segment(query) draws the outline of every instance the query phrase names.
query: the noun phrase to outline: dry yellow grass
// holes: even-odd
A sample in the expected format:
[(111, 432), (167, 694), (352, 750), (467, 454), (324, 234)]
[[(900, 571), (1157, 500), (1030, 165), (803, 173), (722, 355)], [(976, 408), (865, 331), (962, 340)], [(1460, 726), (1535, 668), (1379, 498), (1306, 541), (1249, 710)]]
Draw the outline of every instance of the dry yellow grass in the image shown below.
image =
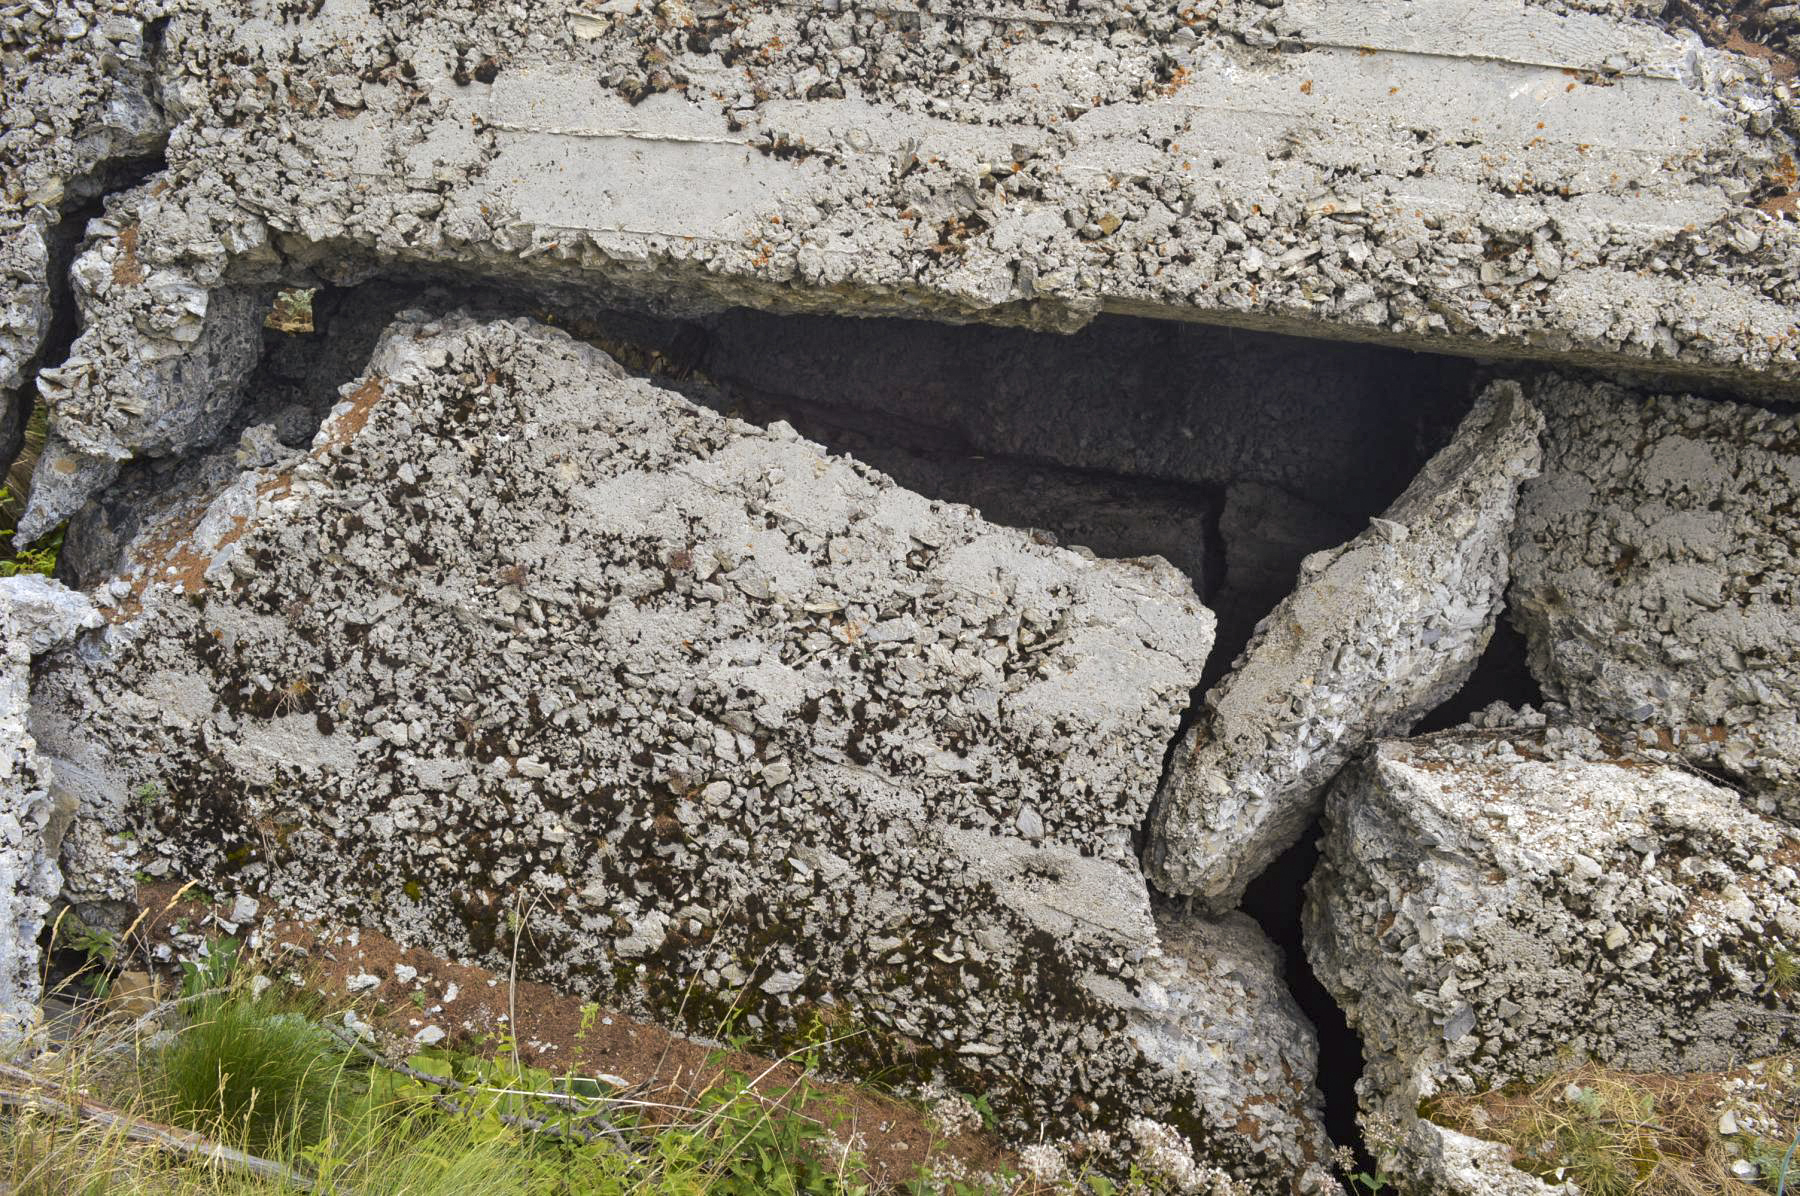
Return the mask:
[[(1620, 1072), (1585, 1063), (1528, 1088), (1439, 1097), (1428, 1103), (1426, 1114), (1440, 1124), (1511, 1147), (1516, 1167), (1554, 1182), (1572, 1178), (1587, 1196), (1756, 1196), (1777, 1191), (1783, 1159), (1800, 1123), (1800, 1055), (1785, 1055), (1755, 1062), (1730, 1072), (1665, 1075)], [(1788, 1192), (1800, 1191), (1800, 1174), (1788, 1175)]]

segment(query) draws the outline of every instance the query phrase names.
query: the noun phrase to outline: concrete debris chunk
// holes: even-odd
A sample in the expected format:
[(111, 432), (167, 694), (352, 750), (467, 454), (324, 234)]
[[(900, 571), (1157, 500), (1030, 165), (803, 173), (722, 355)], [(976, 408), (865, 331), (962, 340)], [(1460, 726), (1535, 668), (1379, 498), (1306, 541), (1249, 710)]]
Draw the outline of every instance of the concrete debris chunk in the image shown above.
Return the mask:
[(205, 444), (217, 436), (239, 405), (240, 390), (259, 358), (271, 289), (250, 283), (217, 285), (226, 245), (238, 247), (237, 268), (242, 277), (259, 261), (267, 265), (266, 232), (260, 220), (223, 205), (194, 203), (172, 210), (166, 180), (109, 198), (107, 214), (90, 222), (88, 243), (70, 271), (83, 326), (65, 361), (39, 371), (36, 385), (51, 414), (50, 437), (34, 472), (30, 507), (18, 528), (21, 540), (31, 541), (76, 513), (86, 501), (118, 476), (121, 462), (142, 455), (174, 455)]
[[(893, 1049), (1023, 1119), (1062, 1125), (1076, 1096), (1101, 1120), (1138, 1112), (1191, 1125), (1209, 1161), (1282, 1192), (1326, 1191), (1311, 1029), (1282, 989), (1275, 953), (1250, 923), (1159, 931), (1130, 846), (1214, 627), (1186, 580), (1158, 559), (1101, 562), (983, 522), (969, 508), (929, 501), (780, 427), (762, 432), (631, 377), (600, 352), (540, 324), (410, 316), (393, 326), (303, 457), (244, 472), (203, 515), (146, 527), (102, 654), (60, 653), (43, 667), (36, 707), (41, 736), (84, 777), (82, 821), (132, 828), (191, 875), (216, 876), (303, 916), (359, 918), (415, 946), (494, 961), (510, 959), (509, 911), (522, 911), (533, 977), (701, 1030), (735, 999), (750, 1033), (773, 1044), (818, 1008), (839, 1007), (869, 1028), (872, 1053)], [(153, 811), (121, 799), (149, 779), (170, 795)], [(85, 854), (90, 878), (110, 866)]]
[(1496, 383), (1483, 394), (1448, 446), (1432, 459), (1403, 495), (1358, 538), (1304, 560), (1298, 587), (1265, 620), (1229, 674), (1208, 693), (1203, 713), (1179, 745), (1160, 793), (1146, 853), (1146, 874), (1164, 892), (1192, 895), (1214, 911), (1235, 907), (1248, 883), (1298, 838), (1317, 812), (1325, 788), (1342, 765), (1369, 739), (1409, 731), (1415, 722), (1462, 686), (1491, 636), (1507, 580), (1507, 555), (1519, 484), (1537, 472), (1542, 419), (1514, 383)]
[(42, 358), (51, 329), (56, 281), (51, 271), (65, 267), (59, 243), (82, 230), (61, 228), (64, 215), (93, 200), (115, 181), (114, 174), (161, 152), (169, 124), (153, 98), (152, 66), (145, 42), (145, 25), (162, 14), (159, 3), (133, 4), (129, 13), (85, 0), (57, 0), (53, 3), (7, 6), (0, 14), (0, 73), (7, 80), (0, 92), (0, 459), (9, 463), (20, 448), (34, 396), (28, 382)]
[(55, 774), (28, 730), (31, 662), (83, 629), (99, 626), (103, 619), (85, 597), (43, 577), (29, 574), (0, 579), (0, 1044), (29, 1033), (37, 1024), (37, 1003), (41, 994), (39, 940), (49, 906), (59, 893), (61, 878), (56, 862), (61, 837), (75, 811), (73, 802), (57, 788)]
[[(1409, 1166), (1440, 1180), (1448, 1157), (1472, 1158), (1468, 1141), (1417, 1120), (1418, 1103), (1442, 1092), (1477, 1092), (1556, 1074), (1572, 1058), (1633, 1072), (1719, 1071), (1789, 1047), (1800, 996), (1776, 965), (1800, 938), (1800, 832), (1747, 809), (1735, 794), (1684, 769), (1629, 756), (1609, 758), (1598, 737), (1549, 729), (1445, 732), (1408, 742), (1383, 742), (1340, 776), (1327, 802), (1323, 857), (1307, 891), (1305, 942), (1315, 971), (1362, 1037), (1368, 1066), (1358, 1088), (1364, 1113), (1391, 1116), (1407, 1128)], [(1490, 1155), (1496, 1179), (1510, 1169)], [(1441, 1190), (1486, 1191), (1456, 1184)]]
[(1800, 609), (1800, 557), (1800, 418), (1738, 404), (1666, 395), (1643, 397), (1612, 386), (1549, 380), (1534, 392), (1548, 420), (1544, 474), (1524, 491), (1516, 540), (1512, 610), (1529, 643), (1531, 669), (1548, 696), (1567, 704), (1577, 720), (1608, 730), (1634, 749), (1670, 752), (1748, 783), (1758, 809), (1800, 823)]

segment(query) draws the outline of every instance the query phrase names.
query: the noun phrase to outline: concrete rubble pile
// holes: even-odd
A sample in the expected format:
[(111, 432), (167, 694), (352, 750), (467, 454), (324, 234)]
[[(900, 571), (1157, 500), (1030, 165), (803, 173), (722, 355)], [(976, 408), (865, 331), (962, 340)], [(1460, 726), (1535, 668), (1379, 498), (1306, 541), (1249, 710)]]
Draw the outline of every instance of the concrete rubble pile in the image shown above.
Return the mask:
[[(22, 0), (0, 12), (0, 449), (12, 464), (36, 409), (48, 423), (13, 546), (62, 542), (57, 578), (1, 578), (0, 1039), (26, 1050), (41, 1003), (40, 932), (55, 909), (100, 928), (129, 921), (141, 882), (198, 880), (263, 912), (378, 930), (407, 945), (499, 966), (701, 1035), (735, 1002), (754, 1045), (780, 1052), (822, 1022), (863, 1029), (836, 1065), (986, 1093), (1015, 1141), (1095, 1142), (1149, 1118), (1219, 1182), (1293, 1196), (1339, 1191), (1325, 1117), (1355, 1102), (1403, 1192), (1567, 1192), (1430, 1115), (1434, 1100), (1557, 1075), (1565, 1049), (1622, 1070), (1724, 1070), (1780, 1049), (1800, 1005), (1772, 961), (1800, 951), (1800, 523), (1800, 241), (1792, 39), (1777, 20), (1703, 0), (1676, 26), (1661, 5), (1502, 0), (956, 4), (565, 3)], [(1309, 965), (1362, 1040), (1362, 1078), (1320, 1073), (1318, 1033), (1288, 986)], [(312, 295), (310, 332), (265, 325), (277, 292)], [(1318, 836), (1301, 939), (1268, 910), (1298, 896)]]
[[(1213, 628), (1186, 581), (1161, 561), (1099, 562), (983, 523), (971, 509), (935, 504), (776, 426), (760, 432), (629, 377), (600, 352), (537, 324), (401, 321), (307, 452), (244, 473), (207, 505), (145, 528), (126, 576), (100, 591), (115, 617), (93, 662), (62, 654), (39, 677), (34, 721), (68, 788), (93, 810), (147, 787), (168, 794), (138, 838), (79, 861), (88, 901), (110, 873), (122, 898), (137, 874), (221, 876), (311, 918), (355, 916), (449, 954), (506, 959), (508, 911), (523, 904), (539, 976), (708, 1028), (741, 990), (751, 1029), (777, 1040), (825, 1009), (875, 1030), (877, 1058), (918, 1053), (1043, 1117), (1082, 1094), (1190, 1127), (1217, 1162), (1261, 1175), (1301, 1175), (1318, 1149), (1312, 1034), (1280, 984), (1274, 954), (1247, 918), (1167, 938), (1159, 931), (1129, 847)], [(1059, 993), (1054, 1010), (1010, 997), (1022, 990)], [(1229, 1074), (1197, 1065), (1219, 1051), (1239, 1061)]]
[(1506, 586), (1508, 550), (1520, 482), (1537, 474), (1542, 419), (1515, 383), (1500, 383), (1481, 397), (1451, 443), (1431, 460), (1404, 495), (1355, 540), (1304, 559), (1296, 588), (1264, 620), (1232, 671), (1210, 691), (1196, 722), (1180, 742), (1159, 798), (1146, 858), (1148, 877), (1166, 892), (1194, 895), (1216, 911), (1236, 908), (1248, 883), (1297, 840), (1315, 818), (1324, 787), (1368, 739), (1406, 731), (1462, 687), (1489, 641)]

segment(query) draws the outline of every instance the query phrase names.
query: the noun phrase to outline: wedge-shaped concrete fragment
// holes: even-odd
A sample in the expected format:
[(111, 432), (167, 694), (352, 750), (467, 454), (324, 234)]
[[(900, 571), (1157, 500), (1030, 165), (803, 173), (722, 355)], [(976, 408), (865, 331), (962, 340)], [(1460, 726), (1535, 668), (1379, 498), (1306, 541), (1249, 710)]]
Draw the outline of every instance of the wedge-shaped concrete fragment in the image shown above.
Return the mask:
[[(147, 529), (115, 622), (90, 650), (56, 656), (40, 680), (38, 720), (95, 825), (138, 830), (111, 861), (77, 836), (88, 892), (113, 868), (203, 874), (309, 915), (370, 921), (403, 940), (522, 967), (532, 975), (709, 1031), (735, 1002), (749, 1034), (778, 1047), (818, 1019), (849, 1030), (842, 1065), (877, 1062), (995, 1092), (994, 1107), (1067, 1129), (1155, 1116), (1195, 1135), (1205, 1159), (1285, 1193), (1323, 1186), (1311, 1031), (1282, 989), (1275, 953), (1246, 920), (1159, 932), (1130, 845), (1213, 628), (1187, 581), (1160, 560), (1097, 561), (982, 522), (969, 508), (931, 502), (778, 426), (763, 432), (629, 377), (600, 352), (530, 322), (397, 324), (307, 453), (243, 475), (207, 505)], [(146, 782), (168, 795), (154, 810), (125, 797)]]
[(49, 905), (59, 892), (60, 878), (56, 863), (57, 846), (75, 810), (54, 791), (52, 771), (28, 731), (30, 673), (33, 656), (44, 654), (81, 630), (99, 626), (102, 619), (86, 597), (40, 576), (30, 574), (0, 579), (0, 1043), (33, 1029), (41, 986), (39, 939)]
[(1235, 907), (1249, 881), (1296, 840), (1316, 813), (1326, 785), (1358, 748), (1372, 738), (1404, 732), (1463, 684), (1490, 639), (1507, 580), (1507, 555), (1519, 483), (1537, 472), (1541, 418), (1514, 383), (1496, 383), (1481, 396), (1449, 445), (1432, 459), (1399, 499), (1358, 538), (1305, 559), (1297, 589), (1270, 613), (1229, 674), (1207, 696), (1204, 711), (1179, 746), (1159, 796), (1145, 860), (1151, 881), (1166, 892), (1193, 895), (1214, 910)]
[(1473, 1092), (1556, 1074), (1575, 1058), (1630, 1072), (1718, 1071), (1785, 1048), (1800, 1010), (1800, 994), (1778, 965), (1800, 942), (1800, 832), (1749, 810), (1736, 794), (1682, 768), (1604, 754), (1598, 736), (1553, 728), (1546, 730), (1459, 731), (1378, 745), (1334, 784), (1327, 806), (1323, 858), (1309, 886), (1304, 927), (1309, 960), (1362, 1037), (1368, 1069), (1358, 1087), (1364, 1114), (1385, 1113), (1407, 1129), (1408, 1166), (1441, 1175), (1449, 1160), (1481, 1157), (1469, 1141), (1416, 1121), (1420, 1102), (1443, 1092)]
[(1738, 404), (1675, 396), (1644, 397), (1612, 386), (1550, 381), (1533, 392), (1548, 421), (1544, 475), (1524, 490), (1516, 539), (1512, 610), (1529, 643), (1531, 668), (1547, 695), (1567, 703), (1581, 721), (1608, 729), (1642, 748), (1670, 750), (1750, 782), (1760, 809), (1800, 822), (1800, 589), (1800, 418)]

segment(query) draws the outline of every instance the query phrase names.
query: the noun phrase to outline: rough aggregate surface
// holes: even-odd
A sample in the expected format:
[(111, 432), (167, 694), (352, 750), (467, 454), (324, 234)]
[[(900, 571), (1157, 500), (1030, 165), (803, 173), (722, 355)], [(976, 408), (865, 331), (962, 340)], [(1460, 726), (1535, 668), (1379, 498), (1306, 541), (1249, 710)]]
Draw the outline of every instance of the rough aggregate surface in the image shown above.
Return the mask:
[(53, 771), (28, 731), (31, 659), (56, 647), (81, 630), (98, 626), (102, 619), (87, 598), (42, 577), (30, 574), (0, 579), (0, 765), (0, 1038), (11, 1041), (37, 1027), (42, 970), (37, 945), (47, 912), (61, 887), (56, 855), (64, 832), (75, 810), (56, 790)]
[[(1708, 47), (1650, 23), (1498, 0), (1435, 0), (1423, 5), (1227, 2), (1201, 12), (1138, 4), (960, 5), (925, 10), (701, 4), (397, 3), (380, 6), (170, 2), (158, 83), (173, 121), (160, 205), (137, 226), (145, 277), (181, 275), (203, 290), (414, 271), (560, 283), (684, 311), (745, 304), (789, 310), (886, 312), (1074, 329), (1102, 310), (1192, 318), (1443, 348), (1672, 369), (1791, 394), (1800, 378), (1795, 225), (1780, 207), (1795, 176), (1790, 92), (1764, 61)], [(52, 415), (59, 449), (24, 534), (46, 532), (110, 479), (111, 410), (135, 401), (133, 359), (177, 345), (151, 323), (167, 301), (126, 287), (76, 352), (98, 365), (92, 387)]]
[(1544, 472), (1523, 494), (1516, 540), (1511, 608), (1529, 643), (1531, 668), (1548, 696), (1568, 704), (1576, 718), (1646, 750), (1662, 749), (1747, 783), (1759, 810), (1800, 823), (1800, 608), (1794, 604), (1800, 584), (1800, 418), (1738, 404), (1674, 395), (1641, 396), (1610, 386), (1548, 381), (1532, 392), (1548, 421)]
[(61, 0), (0, 5), (0, 73), (7, 81), (0, 93), (0, 454), (9, 462), (20, 446), (33, 395), (29, 382), (51, 329), (56, 281), (52, 276), (53, 244), (65, 212), (95, 198), (109, 185), (108, 167), (159, 153), (168, 126), (156, 103), (144, 23), (156, 14), (156, 5)]
[(1497, 383), (1482, 394), (1448, 446), (1432, 458), (1402, 496), (1353, 541), (1305, 558), (1296, 588), (1264, 620), (1228, 675), (1208, 692), (1200, 715), (1178, 745), (1158, 796), (1145, 855), (1146, 873), (1163, 892), (1190, 895), (1214, 910), (1235, 908), (1249, 883), (1300, 837), (1317, 814), (1326, 785), (1368, 740), (1405, 732), (1463, 685), (1486, 646), (1503, 603), (1509, 545), (1520, 482), (1537, 474), (1542, 419), (1515, 383)]
[[(602, 353), (538, 324), (414, 318), (395, 324), (306, 453), (287, 452), (138, 536), (135, 569), (103, 589), (114, 623), (41, 669), (33, 718), (83, 807), (69, 871), (82, 877), (73, 901), (98, 901), (133, 873), (201, 875), (299, 911), (352, 917), (449, 954), (509, 959), (518, 921), (521, 965), (536, 977), (710, 1029), (735, 996), (748, 1032), (774, 1046), (813, 1022), (871, 1031), (858, 1049), (887, 1066), (979, 1084), (1019, 1121), (1068, 1127), (1158, 1116), (1193, 1136), (1208, 1159), (1277, 1192), (1323, 1190), (1312, 1033), (1280, 983), (1277, 953), (1246, 918), (1158, 930), (1130, 845), (1213, 631), (1188, 582), (1159, 560), (1097, 561), (982, 522), (970, 509), (925, 500), (848, 458), (831, 458), (781, 425), (762, 432), (629, 377)], [(168, 796), (156, 804), (128, 800), (147, 783)]]
[(1369, 1065), (1357, 1087), (1365, 1114), (1384, 1113), (1409, 1128), (1409, 1174), (1430, 1175), (1467, 1144), (1417, 1121), (1419, 1103), (1442, 1091), (1472, 1092), (1554, 1074), (1571, 1055), (1630, 1072), (1718, 1071), (1786, 1047), (1800, 994), (1777, 984), (1774, 960), (1800, 938), (1800, 833), (1749, 810), (1736, 794), (1681, 768), (1629, 756), (1609, 757), (1601, 739), (1585, 729), (1554, 726), (1453, 731), (1409, 741), (1383, 741), (1337, 779), (1327, 804), (1322, 861), (1308, 888), (1306, 943), (1312, 966), (1362, 1036)]

